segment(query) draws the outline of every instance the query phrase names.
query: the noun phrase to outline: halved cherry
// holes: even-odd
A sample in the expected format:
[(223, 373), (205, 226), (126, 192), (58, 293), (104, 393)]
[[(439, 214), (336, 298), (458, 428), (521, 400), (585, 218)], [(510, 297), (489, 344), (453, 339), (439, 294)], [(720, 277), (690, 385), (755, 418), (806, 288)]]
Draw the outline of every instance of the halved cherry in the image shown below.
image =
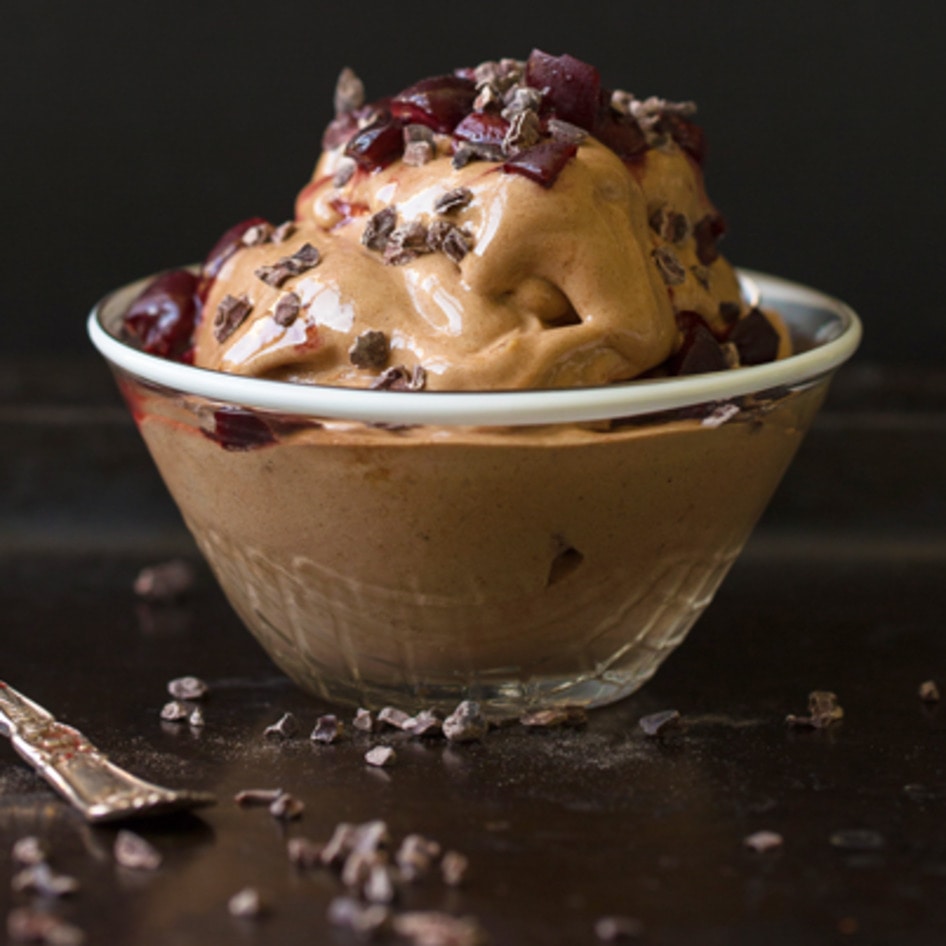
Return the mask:
[(349, 141), (345, 149), (345, 154), (355, 160), (358, 165), (369, 171), (385, 167), (400, 157), (403, 152), (403, 123), (388, 113), (382, 113), (370, 124), (355, 134)]
[(662, 123), (667, 129), (676, 143), (700, 165), (704, 163), (707, 148), (705, 134), (701, 127), (695, 123), (680, 115), (670, 114), (665, 114), (662, 119)]
[(551, 109), (557, 117), (592, 132), (598, 111), (601, 87), (599, 71), (595, 67), (569, 55), (553, 56), (535, 48), (528, 59), (525, 78), (528, 85), (535, 88), (547, 90), (543, 104)]
[(514, 155), (503, 164), (503, 172), (516, 173), (526, 177), (547, 188), (551, 187), (566, 164), (577, 153), (578, 147), (573, 143), (552, 139), (541, 142)]
[(648, 145), (643, 133), (634, 118), (616, 112), (608, 106), (599, 111), (593, 130), (594, 136), (619, 156), (623, 161), (628, 161), (646, 152)]
[(276, 439), (267, 423), (254, 413), (238, 408), (219, 408), (214, 413), (214, 431), (206, 435), (228, 450), (245, 450), (254, 449), (274, 443)]
[(443, 75), (428, 78), (416, 83), (395, 96), (390, 105), (391, 113), (405, 122), (423, 124), (440, 133), (450, 133), (472, 109), (476, 93), (475, 81), (456, 75)]
[(172, 270), (161, 275), (148, 284), (142, 292), (131, 304), (123, 317), (124, 334), (146, 352), (167, 358), (180, 359), (190, 348), (192, 335), (200, 306), (196, 298), (197, 276), (186, 270)]
[(454, 137), (460, 140), (478, 144), (485, 144), (501, 146), (509, 128), (509, 122), (496, 113), (488, 112), (472, 112), (459, 123), (454, 130)]
[(202, 265), (197, 292), (198, 297), (201, 303), (205, 302), (213, 282), (225, 263), (242, 245), (242, 239), (245, 233), (252, 227), (263, 224), (268, 226), (268, 221), (260, 217), (251, 217), (236, 224), (224, 232), (210, 251)]

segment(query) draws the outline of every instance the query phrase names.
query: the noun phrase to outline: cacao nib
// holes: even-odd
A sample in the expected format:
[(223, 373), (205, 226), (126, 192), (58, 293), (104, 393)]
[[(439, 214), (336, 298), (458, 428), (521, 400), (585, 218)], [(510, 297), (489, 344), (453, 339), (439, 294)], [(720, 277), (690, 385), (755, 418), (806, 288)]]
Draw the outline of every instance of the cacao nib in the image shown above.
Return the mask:
[(697, 255), (700, 263), (707, 266), (713, 263), (719, 256), (717, 245), (719, 239), (724, 235), (726, 228), (724, 219), (719, 214), (708, 214), (694, 225), (694, 236), (696, 241)]

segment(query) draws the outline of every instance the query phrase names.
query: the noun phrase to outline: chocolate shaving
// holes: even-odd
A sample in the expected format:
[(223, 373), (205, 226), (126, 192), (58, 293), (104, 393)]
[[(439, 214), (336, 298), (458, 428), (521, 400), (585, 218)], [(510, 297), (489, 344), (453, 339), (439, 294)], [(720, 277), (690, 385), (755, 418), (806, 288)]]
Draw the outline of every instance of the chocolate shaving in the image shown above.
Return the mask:
[(443, 721), (437, 714), (430, 710), (422, 710), (415, 716), (410, 719), (404, 728), (417, 738), (422, 738), (426, 736), (435, 736), (442, 735), (443, 729)]
[(275, 723), (266, 727), (263, 734), (265, 738), (274, 739), (286, 739), (295, 736), (299, 730), (299, 724), (296, 718), (291, 712), (287, 712)]
[(376, 330), (369, 330), (360, 334), (355, 340), (348, 351), (350, 362), (360, 369), (380, 369), (387, 363), (390, 352), (388, 339), (384, 332)]
[(364, 759), (367, 764), (376, 767), (387, 767), (393, 765), (396, 760), (396, 754), (394, 749), (388, 746), (376, 746), (366, 752)]
[(305, 243), (300, 249), (290, 256), (282, 258), (273, 264), (263, 266), (255, 271), (255, 275), (264, 282), (276, 288), (280, 287), (289, 278), (300, 275), (318, 265), (321, 260), (321, 255), (318, 249), (310, 243)]
[(764, 364), (773, 361), (778, 354), (779, 340), (778, 333), (761, 310), (753, 308), (746, 316), (736, 322), (729, 334), (728, 340), (738, 349), (740, 363), (746, 365)]
[(337, 80), (333, 98), (336, 116), (357, 110), (364, 105), (365, 97), (364, 84), (350, 67), (346, 67), (341, 70)]
[(441, 195), (434, 203), (434, 209), (436, 213), (443, 215), (448, 215), (469, 205), (474, 197), (473, 191), (466, 187), (457, 187)]
[(742, 840), (745, 846), (758, 853), (766, 853), (781, 848), (783, 844), (783, 838), (781, 834), (767, 830), (759, 830), (747, 836)]
[(247, 318), (253, 307), (248, 297), (244, 294), (238, 297), (228, 294), (219, 303), (214, 320), (214, 336), (218, 343), (224, 343)]
[(384, 706), (378, 713), (377, 718), (378, 722), (387, 726), (401, 730), (407, 729), (411, 718), (406, 712), (391, 706)]
[(121, 830), (115, 838), (113, 851), (116, 862), (123, 867), (139, 870), (156, 870), (162, 864), (162, 858), (160, 852), (144, 838), (128, 830)]
[(269, 806), (284, 793), (282, 789), (278, 788), (274, 789), (245, 789), (238, 792), (234, 797), (234, 802), (242, 807), (261, 806)]
[(404, 838), (395, 855), (395, 861), (404, 879), (409, 882), (414, 882), (428, 874), (435, 859), (440, 856), (441, 848), (439, 843), (416, 833), (411, 833)]
[(287, 843), (287, 856), (292, 863), (301, 868), (310, 868), (318, 866), (322, 863), (321, 858), (323, 846), (303, 837), (293, 837)]
[(410, 391), (414, 392), (423, 390), (426, 385), (426, 370), (418, 364), (411, 373), (404, 365), (398, 365), (387, 369), (370, 385), (371, 389), (377, 390)]
[(374, 730), (374, 719), (370, 711), (364, 708), (357, 708), (352, 724), (354, 728), (360, 731), (369, 733)]
[(190, 715), (191, 710), (185, 703), (175, 700), (167, 703), (163, 706), (160, 712), (160, 718), (165, 721), (172, 722), (178, 722), (184, 720)]
[(386, 904), (394, 901), (397, 893), (392, 870), (386, 863), (376, 862), (371, 865), (367, 877), (363, 883), (363, 896), (369, 903), (381, 903)]
[(670, 286), (682, 284), (686, 278), (686, 270), (675, 253), (670, 247), (662, 245), (655, 248), (652, 253), (654, 259), (665, 283)]
[(283, 792), (273, 800), (269, 807), (269, 812), (274, 818), (286, 821), (300, 819), (304, 811), (304, 803), (299, 799), (289, 793)]
[(395, 230), (397, 219), (396, 207), (390, 206), (379, 211), (370, 217), (364, 228), (361, 241), (364, 246), (371, 250), (383, 252), (387, 245), (391, 233)]
[(273, 312), (273, 318), (276, 323), (283, 327), (289, 327), (296, 321), (301, 309), (301, 300), (298, 294), (294, 292), (288, 292), (279, 299)]

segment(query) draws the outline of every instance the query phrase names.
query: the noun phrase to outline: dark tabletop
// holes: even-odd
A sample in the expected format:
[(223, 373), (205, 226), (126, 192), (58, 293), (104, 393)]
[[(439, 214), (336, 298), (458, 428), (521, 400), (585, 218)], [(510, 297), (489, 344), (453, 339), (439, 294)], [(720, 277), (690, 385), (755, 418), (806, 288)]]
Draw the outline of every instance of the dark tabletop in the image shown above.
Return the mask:
[[(146, 945), (356, 943), (354, 933), (328, 925), (327, 904), (344, 889), (331, 869), (299, 870), (286, 858), (287, 837), (325, 841), (337, 823), (385, 819), (395, 840), (417, 831), (470, 858), (466, 882), (452, 890), (433, 875), (404, 889), (395, 911), (426, 909), (476, 917), (495, 944), (596, 943), (595, 921), (609, 914), (639, 919), (642, 944), (941, 944), (946, 936), (946, 706), (920, 701), (917, 687), (933, 678), (946, 690), (946, 377), (854, 366), (845, 372), (758, 531), (705, 616), (650, 684), (625, 702), (593, 713), (585, 728), (535, 732), (514, 725), (469, 746), (356, 733), (335, 746), (316, 745), (307, 736), (318, 716), (333, 709), (299, 692), (271, 664), (234, 616), (196, 554), (102, 368), (93, 361), (0, 365), (0, 676), (80, 729), (119, 764), (160, 783), (213, 791), (220, 802), (198, 813), (135, 825), (164, 857), (156, 872), (117, 867), (111, 854), (117, 827), (88, 827), (4, 744), (0, 744), (0, 915), (31, 904), (84, 929), (89, 943)], [(55, 903), (12, 891), (12, 844), (29, 833), (47, 840), (53, 867), (80, 880), (81, 890)], [(131, 590), (140, 567), (180, 555), (198, 567), (190, 596), (172, 605), (145, 605)], [(194, 673), (210, 683), (203, 729), (160, 721), (168, 679)], [(262, 809), (240, 809), (232, 795), (250, 787), (281, 787), (305, 802), (303, 818), (285, 826)], [(821, 732), (791, 729), (785, 714), (804, 712), (810, 690), (836, 691), (845, 719)], [(259, 920), (229, 916), (228, 899), (246, 885), (259, 888), (270, 908)], [(684, 725), (660, 739), (648, 739), (637, 724), (641, 715), (678, 709)], [(302, 723), (300, 737), (278, 743), (261, 734), (286, 711)], [(379, 742), (396, 747), (397, 763), (383, 772), (364, 764), (364, 751)], [(761, 829), (779, 833), (784, 843), (764, 854), (747, 848), (743, 839)]]

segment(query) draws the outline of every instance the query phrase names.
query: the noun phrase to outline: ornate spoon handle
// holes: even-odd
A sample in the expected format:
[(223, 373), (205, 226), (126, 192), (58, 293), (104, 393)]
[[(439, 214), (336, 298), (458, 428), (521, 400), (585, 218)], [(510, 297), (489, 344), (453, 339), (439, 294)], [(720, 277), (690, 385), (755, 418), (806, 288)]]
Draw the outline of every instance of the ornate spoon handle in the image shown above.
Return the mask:
[(59, 722), (46, 710), (0, 680), (0, 734), (8, 736), (17, 752), (90, 822), (104, 822), (166, 813), (214, 804), (216, 799), (209, 793), (167, 789), (147, 782), (123, 770), (112, 763), (76, 729)]

